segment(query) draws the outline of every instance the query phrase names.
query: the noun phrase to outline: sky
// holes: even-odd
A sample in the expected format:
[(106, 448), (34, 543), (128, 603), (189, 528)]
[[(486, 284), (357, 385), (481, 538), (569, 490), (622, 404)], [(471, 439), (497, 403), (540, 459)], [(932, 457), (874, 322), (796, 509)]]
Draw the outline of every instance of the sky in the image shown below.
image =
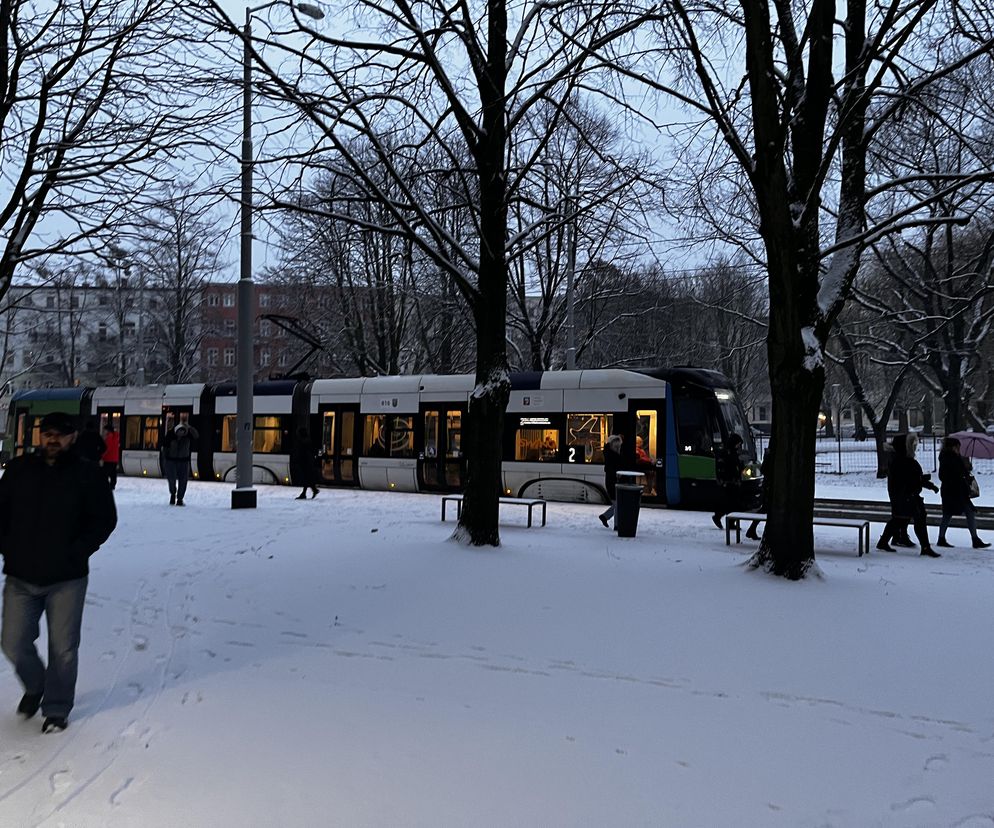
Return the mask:
[[(994, 716), (992, 712), (994, 552), (968, 549), (966, 530), (950, 530), (955, 547), (935, 561), (907, 551), (857, 557), (854, 531), (816, 529), (819, 577), (794, 584), (744, 569), (754, 543), (728, 547), (706, 513), (643, 509), (636, 538), (621, 539), (599, 525), (597, 505), (549, 503), (547, 527), (525, 528), (525, 510), (503, 507), (501, 548), (471, 549), (452, 543), (437, 496), (323, 489), (315, 500), (297, 501), (290, 487), (258, 487), (259, 509), (231, 511), (228, 485), (192, 482), (184, 508), (169, 507), (165, 481), (121, 478), (117, 492), (120, 527), (93, 559), (83, 630), (77, 704), (64, 734), (41, 735), (40, 716), (26, 723), (14, 714), (21, 690), (6, 660), (0, 663), (0, 826), (428, 826), (990, 826), (994, 820)], [(882, 484), (866, 475), (820, 478), (819, 495), (887, 497)], [(994, 475), (981, 467), (982, 501), (994, 505)]]

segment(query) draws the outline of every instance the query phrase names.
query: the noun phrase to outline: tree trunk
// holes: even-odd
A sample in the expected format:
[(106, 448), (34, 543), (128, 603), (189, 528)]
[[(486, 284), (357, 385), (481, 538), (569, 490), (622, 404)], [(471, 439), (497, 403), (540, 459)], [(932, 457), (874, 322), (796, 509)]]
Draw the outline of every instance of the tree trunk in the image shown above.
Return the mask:
[(504, 415), (510, 392), (506, 346), (507, 289), (509, 274), (506, 252), (508, 212), (505, 156), (507, 139), (506, 87), (507, 13), (503, 0), (488, 0), (488, 46), (486, 67), (481, 76), (481, 137), (474, 153), (480, 186), (480, 265), (477, 294), (473, 309), (477, 332), (476, 386), (471, 397), (468, 412), (469, 441), (467, 477), (461, 518), (455, 534), (475, 546), (500, 544), (498, 522), (499, 498), (502, 493), (501, 471)]
[[(774, 449), (767, 504), (768, 521), (759, 549), (750, 561), (750, 566), (792, 580), (803, 579), (814, 565), (813, 540), (813, 514), (817, 417), (823, 390), (823, 372), (808, 370), (799, 364), (792, 371), (771, 372), (773, 433), (771, 439), (771, 446), (789, 446), (791, 450)], [(772, 357), (775, 343), (771, 343), (771, 366), (775, 364)]]

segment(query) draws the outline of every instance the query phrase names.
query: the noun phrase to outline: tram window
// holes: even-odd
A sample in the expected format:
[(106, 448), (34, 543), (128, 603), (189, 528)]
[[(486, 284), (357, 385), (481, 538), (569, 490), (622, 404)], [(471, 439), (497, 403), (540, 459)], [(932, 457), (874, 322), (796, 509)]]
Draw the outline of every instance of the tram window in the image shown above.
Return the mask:
[(682, 454), (705, 455), (713, 455), (715, 446), (722, 438), (714, 407), (714, 401), (704, 399), (685, 398), (676, 400), (678, 451)]
[(124, 448), (131, 450), (157, 450), (159, 446), (160, 416), (127, 416), (125, 420)]
[(436, 411), (427, 411), (424, 416), (424, 423), (425, 445), (424, 452), (426, 458), (433, 458), (437, 456), (438, 450), (440, 419), (440, 414)]
[(447, 418), (447, 438), (446, 457), (461, 457), (461, 423), (462, 411), (448, 411), (446, 416)]
[(743, 448), (749, 452), (753, 451), (751, 434), (741, 407), (733, 392), (721, 389), (716, 391), (717, 400), (729, 434), (734, 433), (739, 435), (743, 440)]
[(220, 450), (224, 452), (232, 452), (236, 451), (235, 439), (236, 427), (236, 415), (225, 415), (222, 420), (221, 439), (221, 445)]
[(364, 422), (363, 449), (365, 455), (372, 457), (386, 457), (385, 428), (386, 415), (367, 415)]
[(355, 416), (353, 412), (342, 412), (341, 439), (341, 454), (344, 456), (351, 456), (354, 452), (354, 418)]
[(515, 460), (528, 461), (555, 460), (558, 454), (559, 438), (558, 430), (553, 428), (531, 427), (518, 428), (516, 436), (515, 453)]
[(254, 416), (253, 451), (257, 453), (280, 453), (283, 448), (281, 416)]
[(333, 454), (334, 450), (335, 426), (335, 411), (326, 411), (322, 418), (322, 441), (321, 445), (324, 454)]
[(636, 461), (642, 463), (652, 463), (658, 455), (656, 442), (657, 428), (657, 418), (658, 414), (656, 410), (650, 409), (648, 410), (637, 410), (636, 415), (636, 428), (635, 445)]
[(408, 458), (414, 456), (414, 430), (413, 425), (414, 417), (410, 415), (395, 415), (390, 417), (390, 449), (389, 456), (394, 457)]
[(613, 414), (568, 414), (567, 419), (567, 461), (573, 463), (587, 463), (598, 464), (603, 463), (603, 448), (613, 428)]

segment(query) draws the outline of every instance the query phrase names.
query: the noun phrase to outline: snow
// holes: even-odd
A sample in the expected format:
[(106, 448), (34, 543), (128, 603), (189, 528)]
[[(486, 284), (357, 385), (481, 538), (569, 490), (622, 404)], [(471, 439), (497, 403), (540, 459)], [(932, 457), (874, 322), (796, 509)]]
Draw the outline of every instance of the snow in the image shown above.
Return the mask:
[(821, 344), (813, 327), (806, 326), (801, 329), (801, 335), (805, 350), (805, 356), (803, 360), (803, 364), (805, 369), (810, 372), (815, 370), (823, 365), (824, 359)]
[[(620, 539), (599, 525), (596, 505), (549, 504), (547, 527), (524, 528), (525, 509), (504, 507), (501, 549), (468, 549), (451, 542), (437, 496), (325, 490), (314, 500), (297, 501), (295, 488), (259, 487), (257, 510), (230, 510), (230, 486), (193, 482), (183, 509), (168, 507), (165, 482), (130, 478), (118, 482), (120, 527), (94, 558), (84, 624), (77, 702), (66, 733), (42, 736), (40, 717), (25, 723), (13, 713), (22, 690), (5, 660), (0, 670), (0, 826), (637, 826), (988, 825), (994, 816), (994, 716), (992, 712), (994, 552), (968, 549), (965, 529), (950, 530), (955, 548), (938, 560), (876, 552), (858, 559), (852, 530), (816, 529), (822, 579), (793, 584), (743, 569), (754, 543), (728, 547), (705, 513), (643, 509), (636, 539)], [(883, 496), (883, 483), (833, 477), (818, 480), (821, 496)], [(990, 503), (994, 477), (981, 480)]]

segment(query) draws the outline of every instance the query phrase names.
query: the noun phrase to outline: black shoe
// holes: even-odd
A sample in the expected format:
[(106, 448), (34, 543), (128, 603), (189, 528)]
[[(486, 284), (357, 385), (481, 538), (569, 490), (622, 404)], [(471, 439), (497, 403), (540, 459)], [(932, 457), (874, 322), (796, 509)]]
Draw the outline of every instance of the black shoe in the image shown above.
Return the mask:
[(600, 515), (599, 518), (601, 522), (605, 528), (609, 528), (609, 523), (608, 519), (604, 515)]
[(937, 541), (936, 546), (944, 548), (954, 548), (954, 545), (950, 543), (943, 538), (941, 538)]
[(906, 548), (913, 548), (917, 545), (908, 538), (896, 538), (890, 542), (895, 546)]
[(991, 546), (990, 542), (985, 542), (978, 537), (973, 539), (972, 547), (978, 549), (983, 548), (987, 548)]
[(176, 504), (175, 505), (179, 506), (183, 506), (185, 505), (183, 499), (180, 498), (176, 500)]
[(717, 515), (713, 515), (712, 520), (715, 525), (718, 529), (724, 529), (721, 516)]
[(315, 486), (312, 490), (312, 494), (311, 499), (313, 499), (318, 495), (319, 491), (320, 490), (316, 487)]
[(924, 547), (921, 551), (920, 555), (933, 558), (938, 558), (942, 555), (930, 547)]
[(171, 506), (176, 504), (176, 498), (174, 494), (170, 494), (170, 498), (169, 502)]
[(294, 499), (302, 500), (306, 499), (306, 493), (301, 493)]
[(42, 732), (45, 733), (56, 733), (64, 731), (68, 725), (67, 717), (48, 716), (43, 723)]
[(760, 537), (754, 530), (750, 529), (745, 533), (745, 537), (752, 540), (760, 540)]
[(35, 694), (25, 693), (20, 702), (17, 709), (17, 713), (21, 715), (26, 719), (30, 719), (38, 712), (42, 698), (42, 694)]
[(890, 552), (897, 552), (888, 542), (881, 538), (875, 547), (879, 550)]

